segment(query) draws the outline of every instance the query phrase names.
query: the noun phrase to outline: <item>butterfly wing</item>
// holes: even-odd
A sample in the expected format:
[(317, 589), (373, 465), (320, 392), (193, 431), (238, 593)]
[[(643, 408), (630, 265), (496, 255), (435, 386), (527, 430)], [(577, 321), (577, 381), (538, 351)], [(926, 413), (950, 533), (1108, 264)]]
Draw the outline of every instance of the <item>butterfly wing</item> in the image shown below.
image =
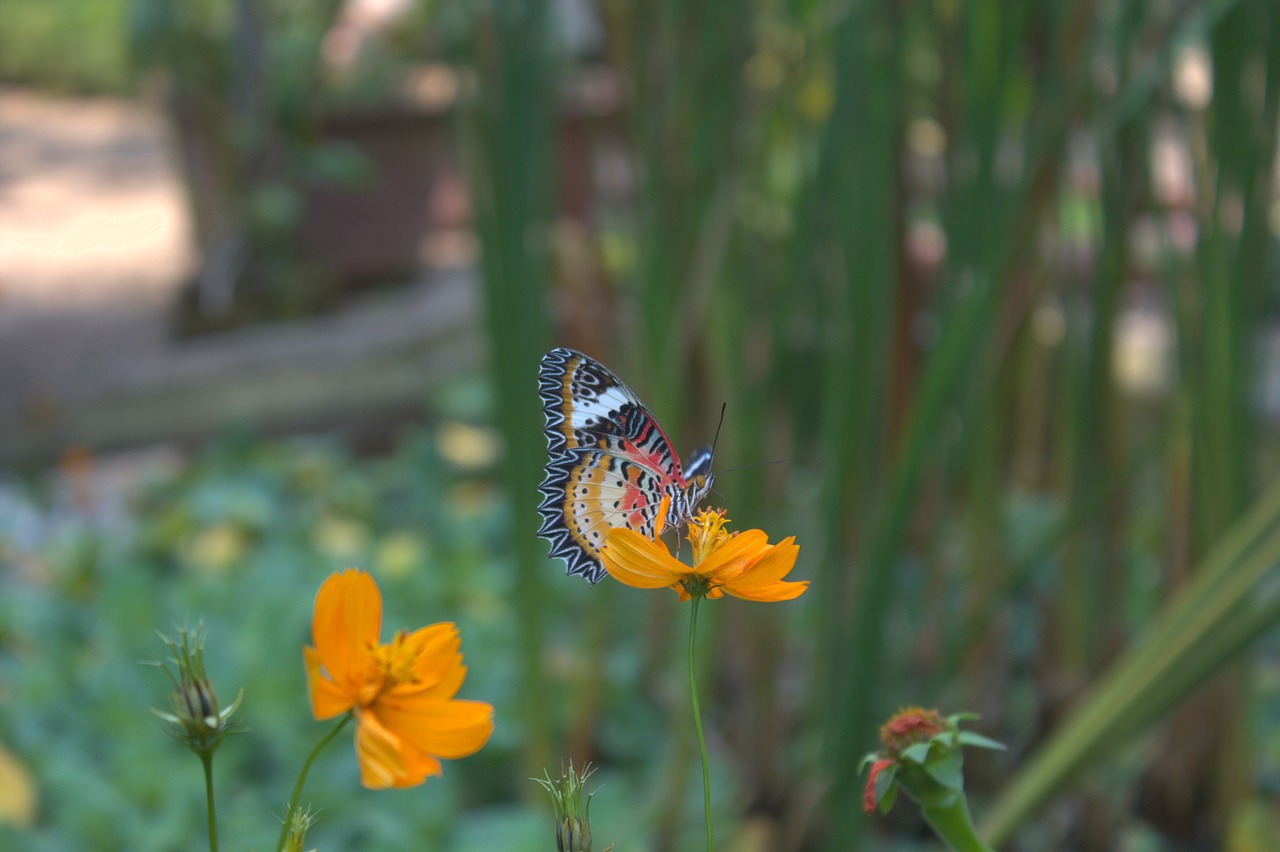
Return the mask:
[(657, 510), (663, 495), (680, 492), (687, 486), (677, 454), (656, 419), (630, 389), (603, 365), (578, 351), (562, 348), (553, 350), (543, 357), (539, 373), (539, 392), (545, 415), (549, 457), (539, 510), (542, 520), (539, 535), (551, 542), (550, 556), (565, 559), (568, 575), (582, 574), (593, 585), (606, 574), (598, 556), (609, 528), (626, 527), (652, 537)]

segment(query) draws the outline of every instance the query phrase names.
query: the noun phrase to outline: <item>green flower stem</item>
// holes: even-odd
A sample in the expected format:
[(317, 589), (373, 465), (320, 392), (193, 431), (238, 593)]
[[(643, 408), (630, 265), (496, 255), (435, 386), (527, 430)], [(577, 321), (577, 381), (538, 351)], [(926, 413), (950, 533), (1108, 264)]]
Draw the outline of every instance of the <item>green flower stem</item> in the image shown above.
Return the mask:
[(698, 607), (702, 595), (692, 595), (692, 602), (688, 653), (690, 692), (695, 728), (699, 745), (702, 769), (704, 800), (704, 810), (706, 825), (708, 852), (713, 852), (713, 835), (708, 758), (699, 707), (695, 669), (695, 641)]
[(277, 846), (277, 852), (281, 852), (284, 848), (292, 821), (307, 775), (312, 764), (322, 750), (341, 730), (353, 718), (353, 711), (348, 711), (339, 721), (317, 744), (307, 759), (302, 768), (283, 821), (282, 831)]
[(960, 793), (955, 793), (929, 805), (921, 805), (922, 815), (939, 837), (957, 852), (993, 852), (992, 848), (987, 845), (979, 838), (969, 813), (965, 797)]
[(218, 848), (214, 791), (213, 786), (213, 773), (212, 768), (213, 748), (199, 753), (203, 765), (206, 789), (209, 841), (210, 852), (217, 852)]

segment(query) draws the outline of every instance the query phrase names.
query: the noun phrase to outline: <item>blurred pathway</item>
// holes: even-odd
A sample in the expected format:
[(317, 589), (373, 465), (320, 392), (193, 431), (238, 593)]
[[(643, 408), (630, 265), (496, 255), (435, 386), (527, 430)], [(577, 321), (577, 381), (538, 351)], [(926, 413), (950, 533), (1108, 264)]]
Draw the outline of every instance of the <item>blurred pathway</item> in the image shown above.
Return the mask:
[(159, 117), (137, 105), (114, 101), (60, 101), (0, 88), (0, 423), (22, 410), (33, 418), (53, 414), (61, 396), (90, 394), (106, 363), (156, 348), (164, 338), (163, 314), (190, 260), (181, 190), (168, 157)]
[(415, 286), (356, 305), (334, 316), (180, 342), (167, 338), (168, 310), (193, 259), (182, 193), (162, 118), (139, 103), (56, 99), (0, 87), (0, 463), (47, 460), (74, 442), (98, 449), (202, 436), (238, 418), (273, 425), (325, 425), (342, 414), (416, 404), (433, 376), (450, 375), (475, 358), (478, 343), (471, 331), (474, 310), (468, 269), (432, 274)]

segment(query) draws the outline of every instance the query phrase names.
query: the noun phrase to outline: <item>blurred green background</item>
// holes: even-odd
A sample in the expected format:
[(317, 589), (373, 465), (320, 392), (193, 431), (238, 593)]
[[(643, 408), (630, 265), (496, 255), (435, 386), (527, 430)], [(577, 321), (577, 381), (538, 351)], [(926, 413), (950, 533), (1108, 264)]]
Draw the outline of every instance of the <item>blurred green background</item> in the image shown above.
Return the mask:
[[(979, 730), (1010, 745), (1007, 754), (972, 754), (965, 773), (976, 822), (1000, 849), (1280, 850), (1280, 488), (1274, 481), (1280, 403), (1276, 157), (1280, 94), (1280, 7), (1271, 0), (1004, 3), (997, 0), (680, 2), (345, 2), (4, 0), (0, 5), (0, 80), (48, 93), (145, 98), (170, 118), (201, 260), (188, 295), (232, 252), (231, 301), (212, 314), (196, 293), (173, 311), (175, 330), (201, 334), (332, 311), (385, 270), (345, 272), (304, 249), (315, 188), (357, 186), (380, 166), (333, 133), (332, 115), (406, 106), (425, 80), (449, 141), (435, 153), (467, 188), (462, 228), (474, 236), (482, 362), (424, 390), (375, 454), (324, 428), (293, 436), (255, 430), (252, 409), (226, 411), (212, 437), (177, 455), (137, 456), (126, 494), (103, 494), (92, 475), (102, 447), (13, 462), (0, 483), (0, 797), (0, 847), (20, 849), (194, 849), (203, 824), (198, 768), (146, 710), (164, 704), (165, 680), (135, 662), (162, 654), (153, 630), (204, 619), (210, 673), (227, 700), (243, 685), (245, 735), (231, 739), (217, 765), (225, 845), (266, 848), (301, 760), (324, 728), (308, 717), (301, 660), (315, 588), (345, 564), (371, 569), (388, 599), (388, 627), (456, 621), (470, 673), (460, 696), (493, 702), (498, 723), (490, 745), (414, 791), (361, 790), (348, 741), (324, 754), (305, 795), (321, 812), (308, 844), (323, 849), (547, 850), (553, 844), (546, 798), (527, 778), (570, 758), (599, 765), (592, 824), (598, 848), (686, 851), (700, 844), (699, 781), (681, 662), (685, 612), (668, 596), (566, 579), (533, 533), (545, 447), (534, 383), (539, 357), (553, 345), (577, 346), (607, 363), (644, 397), (683, 451), (712, 437), (723, 402), (717, 488), (737, 527), (798, 536), (807, 595), (787, 605), (723, 602), (705, 610), (701, 670), (719, 833), (725, 850), (931, 849), (931, 837), (907, 802), (886, 818), (863, 816), (858, 762), (885, 716), (904, 703), (980, 712)], [(356, 7), (393, 9), (381, 24), (362, 26)]]

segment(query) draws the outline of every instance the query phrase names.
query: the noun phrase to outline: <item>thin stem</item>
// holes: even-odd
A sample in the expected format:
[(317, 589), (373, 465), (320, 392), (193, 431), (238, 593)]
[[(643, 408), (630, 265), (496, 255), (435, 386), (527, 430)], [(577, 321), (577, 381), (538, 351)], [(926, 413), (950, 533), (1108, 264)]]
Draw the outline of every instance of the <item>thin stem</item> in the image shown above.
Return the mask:
[(289, 830), (306, 777), (312, 764), (322, 750), (341, 730), (353, 716), (353, 711), (348, 711), (330, 731), (316, 745), (307, 759), (302, 768), (283, 821), (282, 831), (277, 846), (277, 852), (283, 850), (288, 837)]
[(212, 768), (213, 749), (198, 753), (203, 765), (206, 789), (209, 841), (210, 852), (217, 852), (218, 847), (216, 822), (215, 803)]
[(701, 760), (704, 796), (704, 812), (706, 824), (708, 852), (713, 852), (713, 832), (711, 810), (710, 785), (708, 760), (697, 694), (697, 686), (695, 668), (695, 640), (698, 606), (702, 597), (696, 594), (692, 599), (688, 656), (691, 701)]

